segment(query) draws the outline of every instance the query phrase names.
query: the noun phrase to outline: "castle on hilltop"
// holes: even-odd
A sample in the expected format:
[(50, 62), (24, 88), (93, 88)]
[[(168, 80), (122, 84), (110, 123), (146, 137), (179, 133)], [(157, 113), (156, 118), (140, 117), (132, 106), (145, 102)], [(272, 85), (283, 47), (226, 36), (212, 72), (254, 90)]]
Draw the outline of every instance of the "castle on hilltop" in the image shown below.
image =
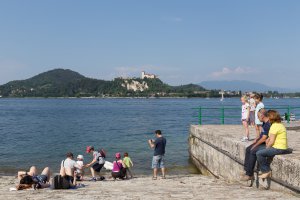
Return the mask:
[(150, 79), (154, 79), (158, 77), (157, 76), (153, 74), (146, 74), (145, 71), (142, 71), (141, 76), (142, 79), (146, 78)]

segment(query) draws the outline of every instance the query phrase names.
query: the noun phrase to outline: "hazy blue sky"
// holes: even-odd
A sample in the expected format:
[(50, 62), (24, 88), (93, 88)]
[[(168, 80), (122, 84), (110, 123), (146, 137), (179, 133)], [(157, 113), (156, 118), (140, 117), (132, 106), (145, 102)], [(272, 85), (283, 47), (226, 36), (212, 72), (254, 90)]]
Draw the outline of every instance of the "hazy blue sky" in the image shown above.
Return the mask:
[(89, 77), (109, 80), (117, 76), (139, 76), (142, 70), (159, 75), (162, 80), (172, 85), (176, 85), (188, 83), (198, 83), (205, 80), (250, 80), (273, 86), (289, 87), (291, 88), (300, 86), (300, 0), (253, 0), (249, 1), (237, 0), (225, 0), (189, 1), (165, 0), (137, 1), (77, 0), (0, 0), (0, 85), (11, 80), (24, 79), (55, 68), (68, 68)]

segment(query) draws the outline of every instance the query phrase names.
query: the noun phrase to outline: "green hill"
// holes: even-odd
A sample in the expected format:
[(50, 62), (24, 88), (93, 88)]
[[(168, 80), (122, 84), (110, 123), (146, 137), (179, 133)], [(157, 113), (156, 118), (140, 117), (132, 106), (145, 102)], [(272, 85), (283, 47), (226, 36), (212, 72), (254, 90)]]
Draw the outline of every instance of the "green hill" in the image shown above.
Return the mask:
[(192, 84), (179, 86), (171, 86), (162, 82), (160, 79), (143, 79), (137, 78), (127, 79), (117, 78), (111, 81), (93, 79), (85, 77), (79, 73), (66, 69), (55, 69), (50, 71), (42, 73), (29, 79), (17, 81), (12, 81), (0, 86), (0, 95), (4, 97), (88, 97), (92, 96), (99, 97), (151, 97), (153, 96), (158, 97), (162, 96), (173, 97), (185, 96), (189, 97), (196, 96), (205, 96), (210, 92), (201, 87), (202, 86)]

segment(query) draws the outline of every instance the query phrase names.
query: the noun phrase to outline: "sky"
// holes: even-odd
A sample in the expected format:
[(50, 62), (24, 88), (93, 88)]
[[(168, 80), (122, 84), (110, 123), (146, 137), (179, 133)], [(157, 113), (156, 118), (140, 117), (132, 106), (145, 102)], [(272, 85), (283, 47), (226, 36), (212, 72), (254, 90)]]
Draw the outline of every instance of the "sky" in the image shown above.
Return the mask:
[(297, 88), (300, 84), (299, 76), (300, 72), (300, 0), (253, 0), (249, 1), (233, 0), (153, 0), (149, 1), (133, 0), (113, 0), (109, 1), (99, 0), (0, 0), (0, 85), (10, 81), (26, 79), (43, 72), (58, 68), (70, 69), (88, 77), (107, 80), (111, 80), (116, 77), (140, 77), (141, 70), (158, 75), (160, 79), (171, 85), (178, 85), (192, 83), (198, 83), (209, 80), (248, 80), (276, 87)]

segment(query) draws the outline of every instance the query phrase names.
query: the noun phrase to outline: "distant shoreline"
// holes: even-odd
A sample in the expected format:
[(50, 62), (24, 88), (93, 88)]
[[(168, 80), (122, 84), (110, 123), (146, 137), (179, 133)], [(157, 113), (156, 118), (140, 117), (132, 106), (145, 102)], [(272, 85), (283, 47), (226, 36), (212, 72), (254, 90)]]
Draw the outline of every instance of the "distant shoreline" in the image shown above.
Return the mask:
[[(0, 99), (184, 99), (195, 98), (204, 99), (206, 98), (200, 97), (1, 97)], [(214, 99), (219, 99), (217, 98), (211, 98)]]
[[(206, 98), (200, 97), (0, 97), (0, 99), (182, 99), (195, 98), (199, 98), (204, 99)], [(212, 99), (216, 99), (218, 98), (214, 98)]]
[[(206, 98), (208, 97), (0, 97), (0, 99), (220, 99), (220, 97), (212, 97)], [(300, 97), (285, 97), (283, 98), (278, 98), (281, 99), (299, 99)], [(228, 97), (224, 99), (232, 99), (239, 98), (241, 97)], [(266, 96), (266, 99), (275, 99), (273, 98), (267, 98)]]

